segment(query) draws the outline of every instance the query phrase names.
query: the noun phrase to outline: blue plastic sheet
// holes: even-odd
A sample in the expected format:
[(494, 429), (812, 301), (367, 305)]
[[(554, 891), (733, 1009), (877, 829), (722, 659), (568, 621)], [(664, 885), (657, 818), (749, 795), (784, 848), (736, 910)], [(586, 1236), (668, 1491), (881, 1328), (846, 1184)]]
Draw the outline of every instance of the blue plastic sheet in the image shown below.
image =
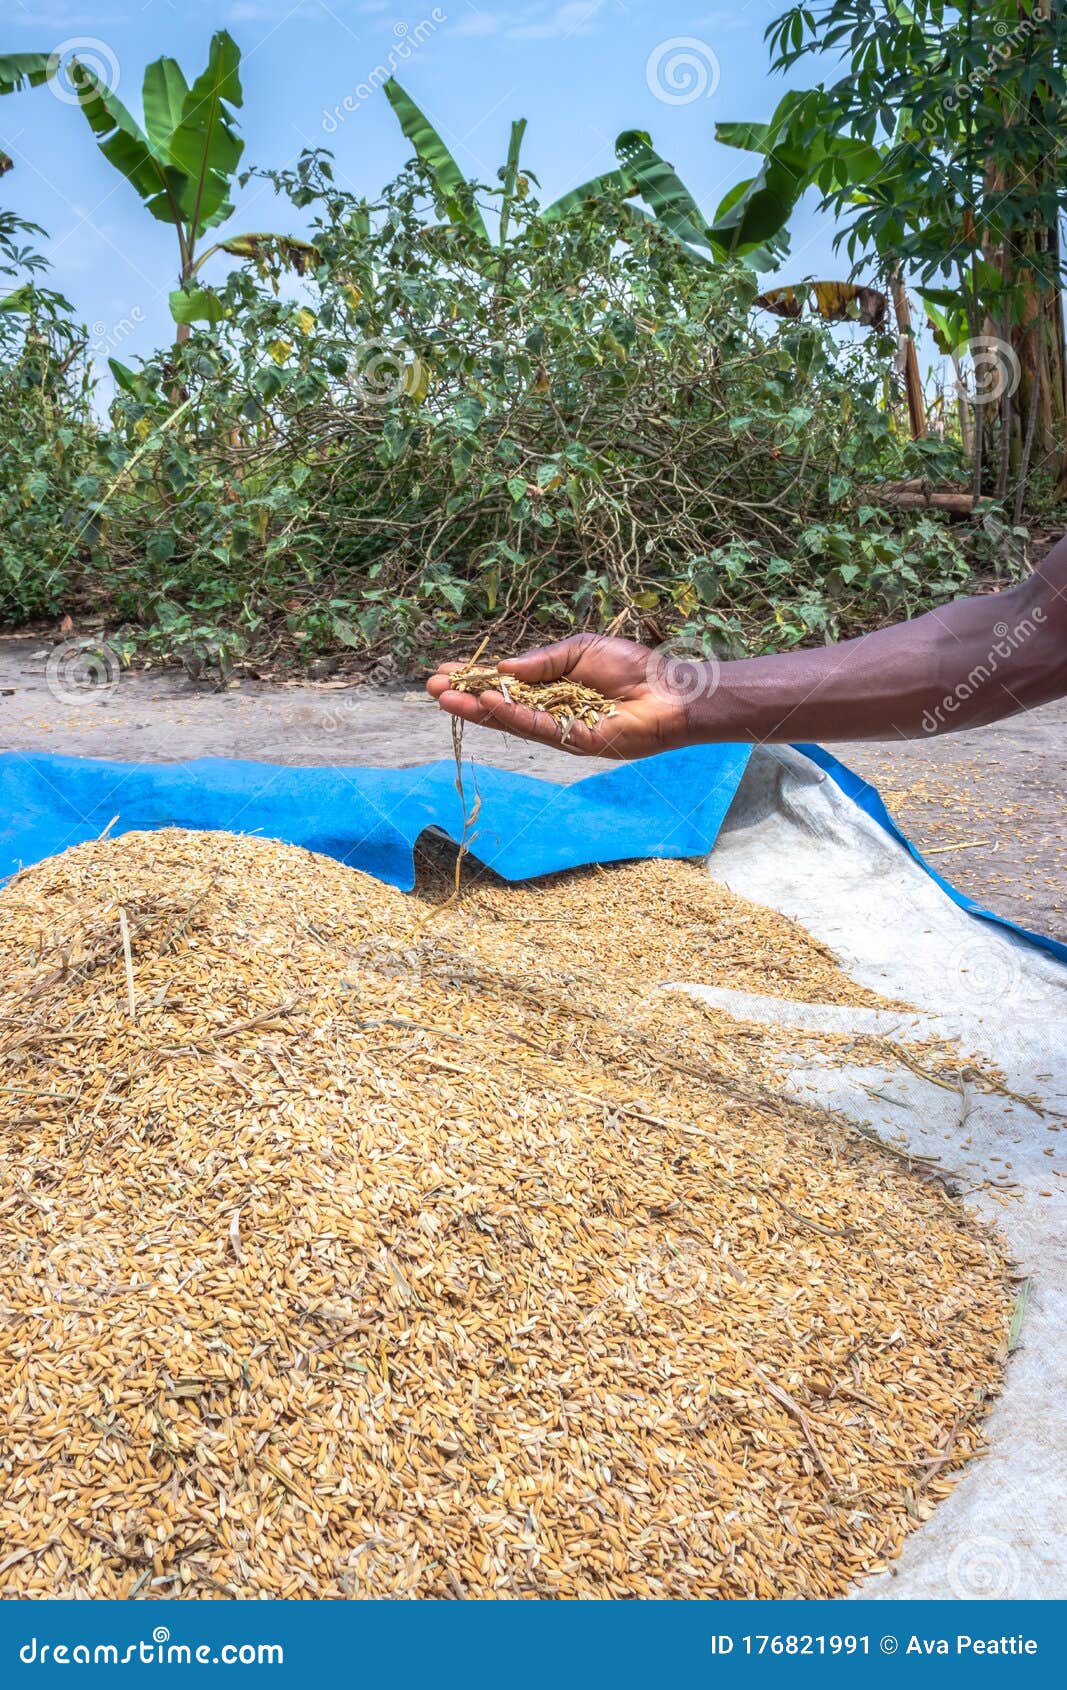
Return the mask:
[[(421, 833), (435, 826), (458, 843), (464, 826), (452, 759), (405, 769), (276, 766), (257, 762), (206, 759), (174, 764), (138, 764), (10, 753), (0, 756), (0, 878), (79, 842), (98, 837), (110, 822), (112, 835), (167, 826), (261, 834), (334, 857), (407, 891), (414, 885), (413, 849)], [(694, 857), (711, 850), (750, 755), (746, 746), (689, 748), (609, 770), (567, 786), (481, 765), (464, 765), (466, 803), (482, 799), (470, 853), (508, 880), (520, 880), (589, 863), (648, 857)]]
[[(434, 827), (458, 842), (464, 825), (451, 759), (409, 768), (295, 767), (216, 758), (168, 764), (141, 764), (18, 753), (0, 754), (0, 880), (49, 855), (100, 835), (169, 826), (263, 835), (334, 857), (407, 891), (414, 885), (414, 847), (422, 832)], [(470, 853), (507, 880), (521, 880), (585, 864), (648, 857), (687, 858), (710, 853), (751, 754), (747, 745), (689, 747), (591, 776), (568, 786), (481, 765), (464, 765), (466, 800), (481, 799)], [(980, 918), (1010, 929), (1065, 963), (1067, 945), (1024, 929), (983, 909), (937, 874), (893, 823), (876, 790), (819, 747), (799, 748), (905, 848), (959, 906)]]

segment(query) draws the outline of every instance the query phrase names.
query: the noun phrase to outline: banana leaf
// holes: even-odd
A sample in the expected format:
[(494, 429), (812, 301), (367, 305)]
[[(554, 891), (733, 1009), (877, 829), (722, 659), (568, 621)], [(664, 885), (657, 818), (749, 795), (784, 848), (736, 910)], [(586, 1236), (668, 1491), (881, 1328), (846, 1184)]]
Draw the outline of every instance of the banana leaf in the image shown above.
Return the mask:
[(157, 156), (164, 160), (169, 160), (171, 138), (181, 119), (184, 102), (189, 91), (185, 76), (174, 59), (163, 57), (147, 66), (143, 77), (142, 94), (145, 127), (147, 138)]
[(826, 322), (855, 321), (861, 325), (880, 330), (885, 326), (888, 308), (888, 297), (879, 290), (850, 282), (820, 281), (793, 286), (780, 286), (767, 290), (756, 298), (755, 305), (785, 318), (797, 319), (807, 307)]
[(938, 349), (943, 355), (952, 356), (968, 339), (967, 315), (962, 299), (957, 295), (949, 295), (944, 291), (951, 303), (944, 303), (939, 307), (928, 294), (920, 293), (919, 298)]
[(169, 140), (169, 160), (182, 179), (178, 195), (180, 210), (194, 237), (224, 220), (232, 210), (228, 192), (245, 144), (237, 133), (233, 111), (244, 102), (239, 76), (240, 52), (232, 37), (224, 29), (212, 37), (207, 68), (188, 90), (182, 103), (181, 117)]
[(734, 254), (767, 242), (784, 230), (798, 199), (806, 186), (805, 174), (792, 157), (771, 153), (765, 158), (757, 175), (739, 184), (724, 198), (708, 231), (708, 237), (714, 246)]
[(592, 200), (635, 195), (638, 191), (632, 173), (625, 169), (616, 169), (591, 179), (561, 196), (544, 208), (541, 216), (546, 220), (555, 221), (580, 210)]
[(169, 295), (169, 303), (172, 317), (176, 324), (189, 325), (198, 322), (217, 323), (222, 320), (224, 313), (222, 304), (218, 296), (212, 289), (202, 287), (173, 290)]
[(616, 143), (616, 154), (623, 169), (629, 171), (641, 196), (651, 208), (658, 222), (688, 245), (707, 246), (706, 227), (697, 202), (669, 163), (656, 151), (647, 132), (629, 129), (618, 136)]
[(19, 91), (24, 88), (39, 86), (55, 74), (60, 60), (55, 54), (29, 52), (4, 55), (0, 55), (0, 95)]
[(270, 232), (250, 232), (220, 241), (214, 250), (221, 250), (232, 256), (262, 264), (274, 258), (301, 276), (320, 261), (319, 249), (312, 243), (292, 237)]
[(480, 213), (467, 194), (467, 179), (444, 141), (419, 107), (393, 77), (382, 85), (407, 139), (414, 148), (418, 159), (428, 171), (434, 183), (440, 210), (455, 222), (460, 222), (489, 241), (488, 231)]
[(827, 192), (832, 186), (870, 182), (883, 166), (883, 154), (871, 143), (834, 133), (834, 117), (821, 90), (793, 91), (784, 96), (768, 123), (732, 122), (716, 124), (715, 134), (720, 143), (764, 155), (758, 174), (735, 186), (721, 203), (709, 233), (714, 243), (738, 254), (758, 243), (772, 241), (784, 231), (800, 196), (813, 185)]
[(527, 120), (523, 118), (512, 123), (507, 161), (501, 173), (504, 190), (502, 197), (499, 231), (499, 244), (503, 246), (507, 237), (511, 210), (519, 185), (519, 164), (522, 140), (527, 126)]
[(101, 153), (130, 182), (157, 220), (174, 224), (179, 220), (178, 196), (182, 185), (182, 178), (158, 156), (140, 126), (115, 94), (86, 66), (75, 59), (71, 65), (71, 79), (78, 93), (80, 106), (97, 140)]
[(32, 314), (34, 299), (34, 289), (32, 284), (24, 284), (0, 299), (0, 313), (9, 314)]

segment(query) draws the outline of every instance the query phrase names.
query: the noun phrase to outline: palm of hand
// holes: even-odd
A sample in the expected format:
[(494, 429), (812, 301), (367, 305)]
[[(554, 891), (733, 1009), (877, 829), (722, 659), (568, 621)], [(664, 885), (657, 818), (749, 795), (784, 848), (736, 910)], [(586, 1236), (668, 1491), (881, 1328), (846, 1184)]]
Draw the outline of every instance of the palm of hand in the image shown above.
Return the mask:
[(683, 707), (649, 683), (651, 649), (622, 640), (604, 639), (584, 648), (567, 671), (567, 677), (594, 689), (615, 702), (615, 710), (594, 729), (573, 732), (574, 743), (570, 748), (580, 754), (627, 758), (647, 756), (682, 743), (685, 725)]
[(501, 666), (503, 672), (529, 682), (569, 679), (594, 689), (615, 703), (613, 712), (593, 728), (574, 722), (564, 742), (558, 724), (547, 714), (511, 702), (499, 694), (483, 694), (477, 698), (449, 690), (450, 671), (460, 665), (447, 665), (428, 681), (428, 690), (449, 712), (465, 720), (567, 750), (572, 754), (626, 759), (647, 757), (687, 742), (685, 704), (657, 682), (658, 672), (650, 648), (624, 640), (602, 636), (579, 636)]

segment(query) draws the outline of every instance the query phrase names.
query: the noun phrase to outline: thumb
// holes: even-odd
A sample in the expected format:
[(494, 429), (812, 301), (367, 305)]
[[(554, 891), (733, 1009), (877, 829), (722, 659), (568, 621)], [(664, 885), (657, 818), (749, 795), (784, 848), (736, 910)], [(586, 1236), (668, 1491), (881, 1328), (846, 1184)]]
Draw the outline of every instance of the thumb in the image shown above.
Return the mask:
[(498, 666), (500, 671), (528, 683), (548, 682), (562, 678), (574, 668), (595, 636), (579, 635), (527, 653), (519, 657), (502, 660)]

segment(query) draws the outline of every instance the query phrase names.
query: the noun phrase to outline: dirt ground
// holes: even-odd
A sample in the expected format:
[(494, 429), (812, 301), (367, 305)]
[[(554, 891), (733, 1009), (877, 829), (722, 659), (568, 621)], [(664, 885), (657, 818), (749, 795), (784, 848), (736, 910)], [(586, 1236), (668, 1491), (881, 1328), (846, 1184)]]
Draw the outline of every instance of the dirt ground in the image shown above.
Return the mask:
[[(0, 637), (0, 752), (43, 752), (131, 761), (174, 761), (210, 756), (293, 764), (350, 764), (407, 766), (452, 755), (448, 723), (417, 684), (386, 689), (329, 682), (282, 686), (246, 681), (227, 691), (204, 689), (178, 673), (118, 674), (101, 668), (91, 685), (85, 666), (40, 638)], [(924, 741), (832, 747), (842, 760), (878, 787), (895, 818), (943, 876), (990, 908), (1033, 929), (1067, 940), (1067, 769), (1064, 759), (1066, 700), (990, 728)], [(602, 766), (486, 732), (468, 729), (464, 749), (474, 759), (566, 782), (596, 773)]]

